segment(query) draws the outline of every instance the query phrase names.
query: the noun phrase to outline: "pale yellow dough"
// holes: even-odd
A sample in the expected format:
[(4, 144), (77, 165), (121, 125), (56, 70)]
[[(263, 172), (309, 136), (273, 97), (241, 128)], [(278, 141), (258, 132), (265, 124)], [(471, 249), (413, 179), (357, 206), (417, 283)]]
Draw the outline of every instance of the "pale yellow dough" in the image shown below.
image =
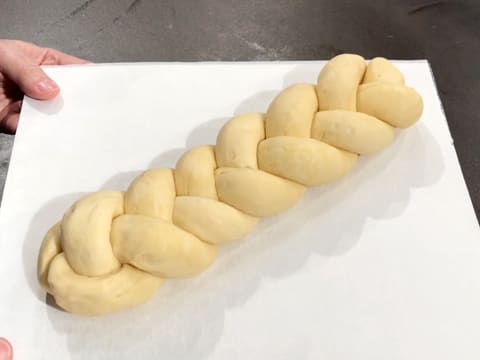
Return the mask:
[(364, 59), (360, 56), (352, 54), (343, 54), (335, 57), (328, 62), (322, 70), (319, 75), (317, 83), (317, 90), (319, 110), (343, 110), (356, 111), (356, 103), (357, 89), (363, 77), (366, 67)]
[(258, 221), (258, 218), (250, 216), (222, 202), (200, 197), (182, 196), (178, 196), (175, 202), (175, 206), (173, 216), (173, 222), (178, 226), (193, 234), (202, 240), (212, 244), (219, 244), (233, 241), (241, 239), (254, 228)]
[(57, 255), (51, 263), (48, 278), (49, 289), (53, 294), (58, 305), (70, 312), (80, 315), (103, 315), (144, 303), (160, 287), (164, 280), (125, 264), (116, 273), (103, 277), (87, 277), (79, 275), (73, 271), (63, 253)]
[(186, 152), (179, 160), (176, 165), (175, 176), (176, 194), (181, 195), (202, 196), (214, 199), (217, 199), (217, 195), (215, 185), (214, 171), (216, 167), (216, 163), (214, 150), (212, 146), (197, 146)]
[(414, 124), (423, 112), (423, 104), (422, 99), (418, 93), (412, 88), (396, 84), (382, 83), (378, 82), (365, 84), (360, 86), (357, 93), (358, 111), (375, 117), (395, 127), (402, 128), (406, 128)]
[(69, 312), (81, 315), (104, 315), (146, 302), (166, 279), (193, 277), (208, 268), (216, 258), (218, 245), (241, 239), (254, 229), (260, 217), (275, 215), (292, 207), (303, 195), (307, 186), (316, 186), (331, 182), (345, 175), (356, 163), (358, 156), (368, 155), (382, 150), (392, 142), (396, 129), (413, 125), (420, 118), (423, 108), (422, 99), (415, 90), (406, 86), (403, 76), (395, 66), (384, 58), (375, 58), (367, 64), (361, 56), (349, 54), (335, 56), (321, 71), (315, 85), (303, 83), (290, 85), (275, 97), (265, 113), (240, 114), (230, 119), (220, 131), (215, 144), (194, 147), (181, 156), (174, 169), (150, 169), (139, 175), (124, 192), (104, 190), (87, 195), (75, 202), (60, 221), (47, 232), (41, 246), (37, 264), (38, 280), (42, 287), (54, 297), (58, 305)]
[(41, 246), (37, 264), (37, 268), (38, 278), (40, 284), (46, 291), (50, 291), (48, 283), (48, 276), (50, 268), (50, 264), (53, 258), (58, 254), (62, 252), (61, 239), (61, 223), (57, 223), (49, 230), (45, 236)]
[(258, 167), (257, 162), (257, 146), (259, 142), (265, 138), (265, 132), (264, 115), (259, 113), (249, 113), (234, 117), (222, 128), (218, 135), (215, 150), (217, 166), (222, 167), (250, 168), (255, 169)]
[(172, 169), (153, 169), (144, 172), (132, 182), (125, 195), (125, 212), (132, 214), (146, 215), (162, 219), (171, 222), (174, 203), (176, 195), (174, 178)]
[(313, 139), (304, 139), (287, 136), (268, 138), (260, 144), (258, 152), (259, 162), (260, 169), (272, 174), (288, 179), (306, 186), (316, 186), (334, 181), (342, 176), (352, 168), (357, 159), (357, 155), (334, 147)]
[(390, 62), (386, 58), (378, 57), (371, 60), (368, 65), (362, 82), (364, 84), (374, 82), (382, 82), (396, 84), (404, 85), (405, 81), (402, 73)]
[(342, 110), (320, 111), (315, 116), (312, 128), (312, 138), (331, 145), (337, 148), (345, 150), (362, 155), (368, 155), (381, 150), (390, 144), (394, 137), (395, 132), (393, 127), (384, 122), (366, 114)]
[(278, 136), (292, 136), (310, 138), (311, 126), (313, 117), (318, 108), (318, 102), (314, 86), (309, 84), (294, 84), (282, 91), (272, 102), (267, 112), (265, 129), (267, 138)]
[(120, 263), (114, 255), (110, 243), (110, 233), (112, 220), (117, 216), (123, 213), (124, 202), (123, 193), (116, 191), (99, 191), (99, 192), (88, 195), (76, 202), (67, 212), (62, 221), (62, 248), (69, 263), (78, 274), (88, 276), (98, 276), (107, 275), (119, 269)]
[(221, 201), (230, 205), (252, 216), (259, 217), (264, 217), (277, 214), (287, 209), (299, 200), (305, 191), (305, 187), (296, 183), (273, 175), (264, 171), (245, 168), (219, 168), (216, 173), (216, 184), (219, 197)]
[(188, 232), (183, 230), (172, 223), (146, 216), (134, 215), (121, 215), (113, 221), (111, 235), (114, 252), (121, 263), (128, 263), (140, 269), (157, 276), (170, 278), (185, 277), (190, 277), (204, 270), (214, 259), (217, 253), (216, 246), (204, 242)]

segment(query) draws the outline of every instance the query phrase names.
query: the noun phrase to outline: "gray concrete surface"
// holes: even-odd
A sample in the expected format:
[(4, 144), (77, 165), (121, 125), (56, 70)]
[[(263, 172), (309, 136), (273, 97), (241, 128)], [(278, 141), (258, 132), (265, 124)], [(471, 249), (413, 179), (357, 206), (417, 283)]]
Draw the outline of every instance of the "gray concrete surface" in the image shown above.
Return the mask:
[[(480, 213), (480, 158), (477, 144), (480, 133), (480, 116), (478, 96), (480, 90), (480, 0), (448, 1), (417, 0), (367, 1), (345, 0), (267, 0), (263, 1), (191, 0), (51, 0), (35, 1), (3, 0), (0, 4), (0, 37), (21, 39), (56, 48), (99, 62), (127, 61), (202, 60), (238, 60), (327, 59), (340, 52), (356, 52), (366, 57), (381, 56), (400, 59), (427, 58), (431, 63), (462, 167), (478, 217)], [(3, 187), (12, 141), (10, 136), (0, 136), (0, 183)]]

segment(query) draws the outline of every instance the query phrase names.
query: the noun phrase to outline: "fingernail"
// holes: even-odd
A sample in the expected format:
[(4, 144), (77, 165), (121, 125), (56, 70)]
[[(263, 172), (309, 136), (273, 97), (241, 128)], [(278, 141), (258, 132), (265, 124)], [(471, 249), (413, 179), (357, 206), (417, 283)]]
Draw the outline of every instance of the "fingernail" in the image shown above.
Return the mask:
[(51, 92), (57, 90), (58, 90), (58, 86), (54, 81), (49, 78), (42, 78), (41, 80), (37, 82), (37, 87), (39, 91), (44, 92)]

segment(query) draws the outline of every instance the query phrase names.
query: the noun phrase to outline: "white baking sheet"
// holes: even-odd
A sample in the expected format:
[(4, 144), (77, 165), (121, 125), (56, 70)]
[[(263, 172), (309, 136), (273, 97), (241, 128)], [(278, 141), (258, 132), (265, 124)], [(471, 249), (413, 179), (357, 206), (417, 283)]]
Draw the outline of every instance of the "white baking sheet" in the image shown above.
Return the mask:
[(213, 143), (222, 124), (234, 114), (250, 111), (264, 111), (275, 94), (285, 86), (297, 81), (314, 82), (323, 62), (148, 64), (97, 65), (47, 68), (48, 73), (62, 86), (62, 96), (46, 104), (26, 99), (22, 111), (20, 128), (16, 137), (0, 215), (0, 335), (11, 340), (18, 359), (364, 359), (480, 359), (480, 233), (428, 65), (425, 61), (397, 62), (408, 83), (422, 94), (426, 108), (420, 122), (410, 129), (399, 133), (393, 145), (377, 156), (362, 159), (352, 173), (337, 183), (310, 191), (296, 207), (277, 217), (264, 220), (253, 234), (239, 242), (223, 247), (217, 262), (198, 278), (168, 282), (146, 305), (103, 318), (80, 318), (46, 305), (46, 298), (36, 281), (36, 257), (44, 232), (61, 217), (67, 207), (84, 193), (103, 188), (124, 189), (141, 169), (173, 165), (182, 152), (193, 145)]

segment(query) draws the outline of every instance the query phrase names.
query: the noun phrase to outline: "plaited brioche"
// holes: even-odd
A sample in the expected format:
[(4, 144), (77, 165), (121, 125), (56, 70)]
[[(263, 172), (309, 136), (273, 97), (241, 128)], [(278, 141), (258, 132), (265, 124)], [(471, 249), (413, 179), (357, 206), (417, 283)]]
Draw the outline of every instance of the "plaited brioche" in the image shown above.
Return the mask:
[(136, 178), (126, 191), (100, 191), (81, 198), (68, 210), (61, 221), (52, 227), (43, 240), (38, 260), (38, 278), (40, 283), (55, 299), (59, 306), (70, 312), (82, 315), (103, 315), (143, 303), (161, 286), (165, 279), (191, 277), (205, 270), (215, 259), (218, 245), (240, 239), (253, 230), (260, 218), (280, 213), (293, 205), (302, 197), (306, 188), (332, 182), (343, 176), (354, 166), (359, 156), (377, 153), (392, 142), (396, 128), (408, 128), (420, 118), (423, 108), (422, 99), (414, 89), (405, 86), (403, 76), (394, 65), (383, 58), (372, 59), (368, 64), (358, 55), (345, 54), (334, 57), (321, 71), (316, 84), (294, 84), (279, 93), (264, 113), (249, 113), (236, 116), (226, 123), (218, 134), (216, 144), (193, 147), (178, 160), (175, 169), (149, 169)]

